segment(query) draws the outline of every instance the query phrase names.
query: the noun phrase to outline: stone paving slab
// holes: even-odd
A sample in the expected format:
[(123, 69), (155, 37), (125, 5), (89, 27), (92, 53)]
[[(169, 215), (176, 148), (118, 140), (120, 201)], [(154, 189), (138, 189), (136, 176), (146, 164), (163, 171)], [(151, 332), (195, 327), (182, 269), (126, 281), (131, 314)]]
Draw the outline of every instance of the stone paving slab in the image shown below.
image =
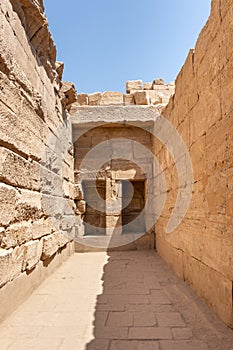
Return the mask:
[(180, 281), (160, 258), (157, 253), (151, 251), (131, 252), (92, 253), (75, 254), (67, 261), (36, 290), (31, 297), (14, 312), (0, 327), (0, 350), (7, 350), (100, 350), (233, 350), (233, 331), (226, 327), (192, 291), (186, 284)]

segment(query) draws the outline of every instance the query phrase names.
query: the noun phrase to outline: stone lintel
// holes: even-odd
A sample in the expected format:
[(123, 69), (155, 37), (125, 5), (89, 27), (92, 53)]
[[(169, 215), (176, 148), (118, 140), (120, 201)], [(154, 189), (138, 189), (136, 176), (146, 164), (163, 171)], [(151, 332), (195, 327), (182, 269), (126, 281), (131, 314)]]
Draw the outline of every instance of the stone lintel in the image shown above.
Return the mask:
[(77, 107), (75, 112), (70, 118), (73, 128), (76, 129), (76, 127), (81, 128), (96, 126), (96, 127), (101, 125), (113, 127), (118, 125), (116, 124), (122, 124), (143, 127), (150, 129), (153, 125), (156, 120), (160, 115), (157, 108), (153, 106), (89, 106), (84, 108), (80, 107)]

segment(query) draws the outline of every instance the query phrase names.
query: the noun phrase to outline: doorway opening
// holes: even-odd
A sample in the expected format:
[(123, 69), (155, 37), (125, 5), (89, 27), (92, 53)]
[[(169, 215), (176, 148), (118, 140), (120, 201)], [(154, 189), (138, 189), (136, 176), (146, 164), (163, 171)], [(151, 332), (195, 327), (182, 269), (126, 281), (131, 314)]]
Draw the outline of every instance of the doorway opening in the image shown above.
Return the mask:
[(106, 194), (106, 181), (102, 180), (87, 180), (82, 183), (84, 195), (84, 198), (86, 202), (86, 211), (84, 217), (85, 235), (89, 235), (93, 236), (100, 235), (104, 235), (106, 232), (106, 210), (105, 206)]
[[(136, 218), (140, 215), (143, 210), (145, 206), (145, 180), (129, 180), (125, 181), (122, 181), (122, 234), (133, 233), (141, 233), (146, 232), (145, 220), (144, 213), (135, 221)], [(133, 195), (132, 193), (131, 186), (133, 186)]]

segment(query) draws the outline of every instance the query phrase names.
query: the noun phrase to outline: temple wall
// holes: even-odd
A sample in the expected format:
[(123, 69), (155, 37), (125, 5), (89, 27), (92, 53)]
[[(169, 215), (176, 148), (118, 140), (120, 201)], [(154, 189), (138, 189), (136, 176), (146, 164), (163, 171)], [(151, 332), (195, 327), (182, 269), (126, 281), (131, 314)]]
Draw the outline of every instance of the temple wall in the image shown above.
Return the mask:
[(168, 196), (165, 208), (156, 226), (157, 251), (167, 263), (172, 266), (179, 276), (190, 284), (197, 294), (203, 298), (229, 326), (233, 326), (232, 304), (233, 268), (233, 243), (232, 206), (233, 198), (232, 175), (232, 163), (233, 105), (232, 101), (233, 89), (232, 81), (233, 75), (233, 52), (232, 48), (233, 36), (233, 8), (231, 0), (222, 1), (218, 0), (213, 0), (210, 18), (200, 34), (194, 50), (190, 50), (187, 59), (176, 80), (175, 94), (162, 113), (177, 130), (183, 139), (189, 152), (193, 166), (194, 184), (191, 204), (180, 226), (172, 234), (166, 234), (165, 229), (175, 203), (177, 192), (179, 188), (176, 165), (164, 146), (159, 143), (155, 143), (155, 153), (163, 167), (166, 178)]
[(73, 252), (72, 238), (74, 233), (73, 211), (74, 203), (72, 199), (73, 179), (73, 150), (71, 140), (71, 127), (66, 109), (68, 104), (73, 102), (74, 92), (71, 84), (63, 84), (61, 80), (63, 64), (56, 62), (56, 50), (50, 34), (41, 1), (17, 0), (12, 1), (2, 0), (0, 6), (0, 191), (0, 295), (1, 301), (0, 320), (5, 317), (30, 294), (32, 290), (68, 256)]

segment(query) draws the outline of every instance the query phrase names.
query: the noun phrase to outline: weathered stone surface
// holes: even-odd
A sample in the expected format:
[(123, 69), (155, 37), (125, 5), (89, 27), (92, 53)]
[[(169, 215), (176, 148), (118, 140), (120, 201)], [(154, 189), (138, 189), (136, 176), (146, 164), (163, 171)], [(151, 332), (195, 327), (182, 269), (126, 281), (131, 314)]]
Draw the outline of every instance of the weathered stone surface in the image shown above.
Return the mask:
[(108, 91), (103, 93), (100, 101), (100, 105), (123, 105), (123, 93), (119, 92), (110, 92)]
[(54, 227), (52, 222), (49, 218), (47, 219), (41, 219), (37, 221), (34, 221), (32, 224), (31, 231), (33, 240), (34, 239), (38, 239), (42, 237), (50, 234), (55, 231), (55, 227)]
[[(39, 191), (42, 185), (49, 187), (48, 181), (54, 182), (54, 187), (59, 187), (57, 179), (60, 175), (63, 182), (63, 165), (66, 164), (64, 176), (69, 189), (73, 177), (72, 170), (73, 157), (70, 148), (66, 151), (70, 157), (65, 157), (64, 162), (59, 164), (59, 157), (64, 147), (59, 131), (62, 130), (62, 135), (70, 135), (70, 140), (66, 141), (71, 144), (71, 126), (68, 119), (68, 115), (61, 104), (61, 100), (67, 109), (75, 99), (76, 95), (73, 83), (65, 83), (61, 86), (62, 75), (64, 64), (56, 61), (56, 49), (49, 32), (42, 2), (38, 0), (18, 0), (14, 1), (4, 0), (0, 6), (0, 35), (1, 39), (0, 48), (0, 138), (1, 142), (0, 153), (0, 180), (4, 183), (0, 183), (0, 246), (8, 249), (1, 248), (1, 256), (5, 265), (0, 265), (1, 285), (17, 277), (25, 269), (31, 269), (39, 263), (42, 242), (36, 241), (31, 241), (48, 235), (52, 235), (59, 229), (59, 219), (55, 217), (59, 212), (60, 217), (66, 217), (70, 207), (71, 201), (67, 199), (68, 203), (66, 208), (66, 198), (56, 197), (56, 203), (61, 202), (62, 208), (54, 206), (53, 216), (47, 219), (47, 213), (44, 207), (43, 198)], [(45, 183), (42, 178), (41, 165), (54, 175), (49, 177)], [(57, 249), (66, 243), (65, 236), (57, 237)], [(53, 195), (60, 195), (59, 191), (49, 192), (50, 202), (54, 199)], [(63, 225), (61, 231), (70, 233), (70, 228)]]
[(31, 241), (27, 243), (24, 245), (25, 251), (25, 255), (24, 259), (23, 266), (22, 265), (23, 270), (32, 270), (37, 264), (40, 260), (42, 253), (43, 241), (41, 240), (34, 240), (36, 241)]
[[(225, 320), (229, 326), (232, 326), (232, 311), (229, 307), (232, 302), (232, 281), (231, 281), (215, 271), (211, 269), (207, 266), (199, 261), (186, 254), (184, 256), (184, 277), (192, 286), (197, 293), (205, 299), (208, 304), (212, 306), (217, 313)], [(208, 293), (211, 289), (212, 293)]]
[(42, 260), (46, 260), (46, 259), (51, 257), (52, 256), (56, 253), (58, 249), (62, 247), (69, 242), (69, 241), (68, 237), (58, 232), (57, 232), (53, 234), (45, 237), (43, 239), (42, 257)]
[(20, 189), (18, 197), (15, 210), (16, 210), (15, 214), (16, 220), (20, 221), (27, 220), (35, 220), (39, 219), (44, 215), (43, 213), (42, 202), (41, 204), (42, 197), (41, 193), (29, 191), (30, 190), (24, 190)]
[(81, 184), (75, 184), (74, 189), (74, 199), (77, 200), (81, 200), (85, 197), (83, 197), (83, 193)]
[[(169, 197), (162, 214), (156, 225), (157, 249), (163, 257), (195, 290), (198, 295), (204, 298), (207, 302), (228, 325), (233, 326), (232, 309), (232, 257), (233, 245), (231, 204), (232, 200), (232, 187), (229, 183), (229, 179), (232, 175), (232, 151), (232, 99), (233, 89), (228, 80), (232, 80), (232, 60), (225, 58), (232, 56), (232, 46), (223, 44), (233, 40), (232, 31), (232, 19), (219, 13), (220, 0), (213, 0), (211, 15), (206, 25), (199, 36), (195, 49), (190, 50), (186, 60), (176, 80), (175, 94), (162, 113), (176, 128), (188, 148), (193, 166), (194, 184), (190, 206), (180, 226), (170, 235), (166, 235), (165, 230), (167, 220), (175, 203), (175, 195)], [(160, 149), (158, 156), (159, 162), (164, 165), (166, 178), (169, 184), (169, 195), (176, 192), (179, 185), (174, 176), (173, 160), (167, 157), (167, 150), (156, 143), (154, 149)], [(166, 85), (154, 85), (155, 90), (164, 93), (163, 102), (168, 100), (174, 89), (173, 83)], [(225, 5), (228, 9), (233, 8), (228, 1)]]
[(28, 241), (32, 238), (32, 226), (30, 222), (19, 222), (21, 223), (17, 223), (10, 226), (5, 230), (4, 234), (0, 240), (0, 244), (2, 248), (8, 249), (12, 247), (16, 247), (16, 246)]
[(153, 84), (152, 82), (153, 86), (156, 85), (164, 85), (164, 80), (161, 78), (153, 80)]
[(62, 62), (57, 61), (55, 64), (57, 73), (58, 73), (59, 79), (62, 80), (63, 73), (64, 67), (64, 63)]
[(134, 96), (134, 97), (136, 105), (149, 105), (150, 103), (150, 98), (147, 91), (137, 91), (133, 94)]
[(17, 191), (12, 187), (0, 183), (0, 225), (5, 226), (6, 226), (15, 219), (15, 212), (18, 195)]
[(89, 94), (89, 105), (92, 106), (99, 105), (102, 97), (102, 93), (98, 92), (91, 94)]
[(20, 0), (16, 1), (11, 1), (14, 10), (18, 15), (22, 25), (27, 35), (29, 41), (39, 58), (41, 63), (44, 67), (48, 75), (51, 79), (54, 77), (52, 69), (55, 68), (56, 50), (55, 46), (50, 33), (48, 29), (48, 23), (44, 15), (44, 8), (41, 2), (26, 0)]
[(150, 104), (154, 105), (158, 104), (163, 103), (163, 95), (164, 97), (163, 93), (151, 90), (147, 91), (147, 93), (150, 99)]
[(0, 286), (1, 286), (12, 280), (16, 277), (21, 274), (23, 261), (24, 261), (25, 254), (25, 250), (23, 246), (19, 247), (17, 247), (14, 249), (12, 248), (7, 250), (0, 248)]
[(134, 95), (132, 94), (124, 94), (124, 105), (135, 105)]
[(88, 105), (88, 94), (87, 94), (81, 93), (83, 94), (77, 94), (75, 103), (73, 104), (76, 104), (80, 106), (83, 106)]
[(0, 147), (0, 177), (12, 185), (26, 188), (35, 190), (39, 190), (40, 186), (39, 181), (39, 164), (32, 161), (28, 161), (11, 151), (5, 148)]
[(80, 214), (84, 214), (86, 210), (86, 202), (83, 200), (81, 200), (77, 202), (77, 209)]
[(127, 81), (126, 84), (126, 92), (129, 93), (130, 93), (131, 90), (142, 90), (143, 88), (142, 84), (142, 80), (134, 80), (132, 81)]
[(46, 260), (48, 258), (52, 256), (57, 252), (58, 248), (59, 248), (57, 239), (55, 234), (51, 235), (50, 235), (43, 238), (42, 258), (42, 260)]
[(76, 93), (75, 88), (73, 83), (69, 82), (63, 82), (60, 91), (61, 101), (64, 107), (66, 107), (70, 105), (74, 102), (75, 102), (76, 98)]
[(152, 90), (153, 88), (153, 83), (151, 82), (145, 82), (143, 86), (143, 89), (146, 90)]

